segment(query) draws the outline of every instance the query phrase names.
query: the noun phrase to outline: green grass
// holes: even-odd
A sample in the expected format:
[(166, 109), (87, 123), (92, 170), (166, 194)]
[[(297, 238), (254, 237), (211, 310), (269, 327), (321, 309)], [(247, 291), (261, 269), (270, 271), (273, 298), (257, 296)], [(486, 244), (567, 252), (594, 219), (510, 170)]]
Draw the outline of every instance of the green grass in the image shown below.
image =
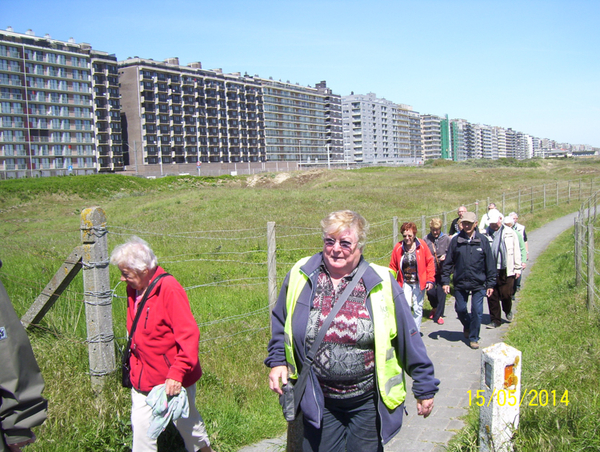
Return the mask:
[[(96, 204), (106, 211), (110, 250), (134, 233), (149, 241), (163, 266), (187, 288), (193, 312), (201, 330), (200, 358), (204, 373), (199, 385), (197, 403), (217, 450), (227, 452), (284, 432), (285, 424), (276, 398), (268, 389), (266, 367), (262, 364), (269, 338), (267, 296), (266, 237), (267, 221), (276, 221), (278, 276), (279, 283), (296, 259), (320, 250), (319, 220), (331, 211), (348, 208), (358, 211), (372, 223), (365, 258), (386, 265), (392, 248), (392, 217), (397, 216), (400, 221), (415, 221), (421, 230), (421, 216), (446, 215), (449, 224), (461, 203), (484, 205), (488, 198), (500, 203), (502, 192), (507, 193), (507, 210), (516, 210), (515, 192), (536, 186), (582, 180), (584, 196), (591, 190), (591, 179), (600, 176), (599, 160), (587, 159), (562, 161), (508, 162), (489, 167), (486, 161), (417, 168), (367, 168), (355, 171), (344, 170), (297, 172), (285, 176), (269, 174), (238, 177), (202, 178), (187, 176), (151, 180), (114, 175), (0, 181), (0, 256), (4, 263), (0, 276), (20, 316), (25, 312), (74, 247), (80, 244), (80, 212)], [(81, 450), (129, 450), (129, 392), (119, 387), (117, 375), (110, 378), (102, 395), (90, 392), (82, 277), (77, 277), (30, 336), (47, 384), (46, 395), (50, 401), (48, 422), (36, 430), (39, 440), (28, 449), (34, 452)], [(545, 211), (537, 200), (532, 214), (523, 206), (520, 219), (530, 230), (579, 207), (578, 192), (573, 191), (571, 204), (552, 205), (551, 195)], [(125, 333), (125, 289), (115, 268), (110, 268), (111, 286), (118, 297), (113, 302), (114, 329), (118, 344), (123, 346)], [(175, 435), (168, 431), (162, 441), (169, 444)]]
[[(513, 322), (504, 342), (522, 351), (521, 391), (547, 391), (550, 395), (550, 402), (545, 406), (525, 406), (521, 407), (519, 428), (515, 440), (515, 450), (526, 452), (542, 451), (600, 451), (600, 390), (597, 385), (600, 378), (600, 317), (597, 309), (590, 313), (586, 308), (585, 289), (576, 287), (574, 265), (573, 238), (572, 230), (558, 237), (537, 260), (519, 297), (517, 322)], [(478, 421), (478, 409), (472, 407), (467, 420), (467, 425), (451, 442), (449, 451), (477, 451)], [(533, 396), (527, 392), (527, 400), (531, 400)], [(568, 391), (568, 406), (566, 402), (565, 391)], [(556, 391), (555, 403), (551, 391)]]

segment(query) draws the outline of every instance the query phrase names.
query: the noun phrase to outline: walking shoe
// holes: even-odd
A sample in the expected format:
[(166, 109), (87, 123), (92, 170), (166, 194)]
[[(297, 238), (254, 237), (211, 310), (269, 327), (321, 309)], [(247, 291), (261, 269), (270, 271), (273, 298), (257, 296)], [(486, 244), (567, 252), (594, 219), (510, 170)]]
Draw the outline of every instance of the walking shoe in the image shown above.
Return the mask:
[(435, 317), (436, 309), (432, 309), (432, 310), (429, 316), (429, 319), (433, 319), (434, 315)]
[(492, 325), (495, 328), (497, 328), (501, 326), (501, 322), (493, 322)]
[(469, 337), (470, 331), (469, 329), (465, 328), (463, 330), (464, 337), (467, 338)]
[(513, 319), (513, 314), (512, 309), (510, 312), (506, 314), (507, 319), (508, 321), (512, 321)]
[(437, 321), (437, 322), (439, 325), (443, 325), (444, 323), (444, 322), (443, 318), (440, 317)]
[(470, 342), (470, 347), (473, 349), (478, 349), (479, 347), (479, 343), (477, 342)]

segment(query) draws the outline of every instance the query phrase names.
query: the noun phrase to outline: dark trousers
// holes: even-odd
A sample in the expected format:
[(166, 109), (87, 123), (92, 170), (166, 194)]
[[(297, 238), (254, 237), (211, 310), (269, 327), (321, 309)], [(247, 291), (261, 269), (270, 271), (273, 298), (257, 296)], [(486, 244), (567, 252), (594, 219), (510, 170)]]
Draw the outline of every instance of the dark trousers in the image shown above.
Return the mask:
[(515, 276), (507, 276), (507, 272), (505, 268), (500, 270), (498, 270), (496, 284), (493, 293), (488, 299), (488, 305), (492, 323), (501, 323), (501, 309), (506, 315), (512, 310), (512, 299)]
[(384, 452), (379, 435), (379, 426), (374, 393), (371, 396), (346, 400), (340, 400), (325, 398), (324, 411), (320, 430), (304, 421), (304, 429), (303, 452)]
[(428, 300), (435, 312), (433, 319), (436, 323), (438, 319), (443, 316), (445, 308), (446, 298), (446, 294), (443, 289), (441, 282), (436, 282), (432, 289), (428, 290), (427, 293)]

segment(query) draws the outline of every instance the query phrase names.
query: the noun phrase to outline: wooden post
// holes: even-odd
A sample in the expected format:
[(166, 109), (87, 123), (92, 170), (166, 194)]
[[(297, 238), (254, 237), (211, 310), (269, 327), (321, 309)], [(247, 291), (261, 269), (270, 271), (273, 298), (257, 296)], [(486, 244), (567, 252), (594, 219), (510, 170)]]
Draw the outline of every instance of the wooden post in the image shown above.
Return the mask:
[(277, 284), (276, 277), (277, 279), (276, 256), (276, 239), (275, 222), (267, 222), (267, 245), (268, 249), (267, 253), (268, 277), (268, 288), (269, 312), (269, 322), (270, 320), (271, 313), (277, 299)]
[(112, 313), (112, 295), (109, 276), (109, 258), (107, 240), (106, 217), (104, 211), (98, 207), (83, 209), (81, 216), (82, 262), (84, 289), (84, 300), (86, 311), (87, 335), (90, 373), (93, 390), (98, 390), (103, 386), (107, 375), (116, 369), (115, 352)]
[(425, 215), (422, 215), (421, 218), (421, 237), (424, 237), (426, 228), (426, 219)]
[(79, 245), (72, 252), (44, 289), (21, 319), (21, 323), (27, 328), (32, 324), (38, 324), (45, 315), (51, 308), (62, 293), (79, 272), (81, 269), (82, 250)]
[(444, 232), (448, 230), (447, 225), (447, 212), (443, 212), (443, 222), (442, 231), (444, 231)]
[(581, 286), (581, 256), (582, 258), (581, 249), (581, 245), (580, 222), (580, 218), (579, 216), (574, 219), (574, 238), (575, 266), (576, 286)]
[[(477, 199), (475, 202), (475, 214), (477, 218), (479, 218), (478, 211), (479, 202)], [(487, 209), (487, 206), (486, 207)]]
[(530, 213), (533, 213), (534, 211), (534, 189), (532, 185), (531, 190), (531, 202)]
[(392, 248), (394, 247), (396, 243), (398, 243), (399, 234), (398, 223), (398, 218), (399, 217), (395, 216), (393, 218), (393, 241)]
[(594, 297), (595, 299), (595, 271), (594, 256), (595, 252), (594, 245), (594, 224), (590, 221), (588, 221), (587, 229), (588, 233), (587, 267), (587, 307), (588, 311), (592, 311), (595, 306)]
[(543, 208), (545, 211), (546, 207), (546, 184), (543, 184)]

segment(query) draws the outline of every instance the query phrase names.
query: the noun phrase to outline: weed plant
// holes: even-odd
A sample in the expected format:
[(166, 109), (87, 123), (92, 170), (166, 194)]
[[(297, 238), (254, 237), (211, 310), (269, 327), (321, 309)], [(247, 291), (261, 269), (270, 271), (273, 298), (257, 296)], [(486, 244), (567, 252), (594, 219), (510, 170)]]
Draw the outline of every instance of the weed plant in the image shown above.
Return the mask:
[[(592, 177), (600, 175), (598, 160), (541, 162), (525, 167), (504, 166), (491, 168), (461, 165), (299, 172), (287, 174), (211, 178), (186, 176), (152, 180), (116, 175), (30, 179), (0, 182), (0, 256), (4, 263), (0, 275), (18, 314), (23, 315), (72, 250), (80, 244), (80, 214), (83, 209), (98, 204), (107, 214), (109, 251), (133, 234), (146, 239), (157, 254), (160, 264), (186, 288), (192, 309), (201, 331), (200, 358), (204, 374), (200, 381), (197, 402), (217, 451), (228, 452), (268, 437), (280, 435), (286, 427), (275, 395), (268, 390), (267, 369), (263, 364), (270, 333), (267, 282), (267, 221), (276, 222), (278, 285), (295, 261), (322, 249), (319, 222), (330, 211), (348, 208), (362, 213), (372, 224), (364, 257), (373, 262), (387, 266), (393, 245), (392, 218), (416, 222), (422, 237), (421, 219), (446, 214), (448, 226), (460, 203), (475, 207), (475, 199), (499, 201), (502, 192), (513, 192), (534, 186), (584, 178), (584, 188), (589, 191)], [(36, 431), (39, 440), (29, 448), (34, 452), (85, 450), (128, 451), (130, 440), (128, 391), (120, 387), (117, 374), (109, 377), (104, 391), (97, 395), (90, 390), (82, 280), (78, 275), (30, 336), (47, 384), (46, 395), (49, 400), (49, 420)], [(125, 288), (116, 269), (111, 267), (114, 330), (118, 348), (125, 343)], [(536, 204), (533, 214), (522, 209), (521, 220), (529, 229), (580, 207), (575, 192), (571, 203), (542, 209)], [(183, 450), (172, 429), (161, 438), (162, 450)]]

